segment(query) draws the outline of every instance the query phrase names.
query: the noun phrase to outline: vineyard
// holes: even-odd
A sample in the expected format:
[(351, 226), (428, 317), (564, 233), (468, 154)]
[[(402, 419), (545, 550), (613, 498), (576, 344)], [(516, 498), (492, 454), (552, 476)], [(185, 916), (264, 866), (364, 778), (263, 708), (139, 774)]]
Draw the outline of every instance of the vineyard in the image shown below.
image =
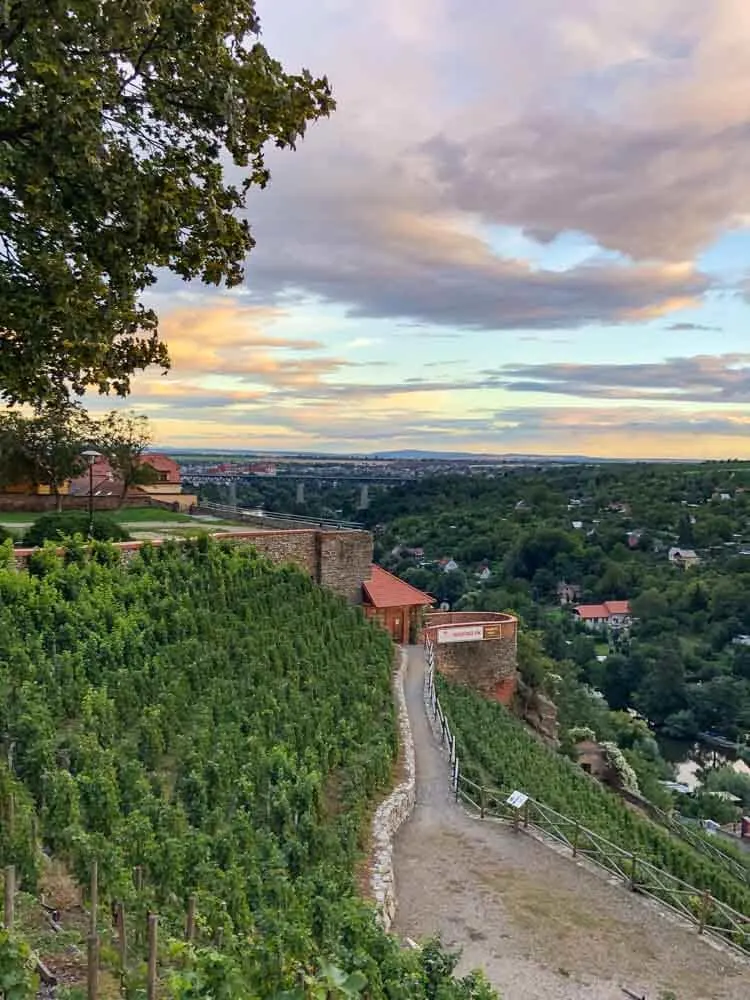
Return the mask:
[(455, 734), (462, 775), (470, 781), (509, 791), (517, 788), (551, 809), (563, 814), (625, 852), (698, 889), (708, 891), (714, 899), (743, 914), (750, 914), (750, 887), (729, 873), (717, 862), (700, 854), (687, 844), (676, 839), (664, 829), (626, 806), (620, 798), (601, 787), (569, 760), (550, 751), (524, 728), (505, 708), (464, 687), (453, 685), (438, 676), (436, 684), (442, 704)]
[[(63, 559), (47, 548), (32, 556), (28, 573), (0, 569), (0, 866), (14, 865), (21, 890), (14, 936), (0, 940), (0, 969), (7, 978), (9, 955), (28, 955), (22, 914), (30, 911), (50, 858), (83, 887), (96, 861), (100, 915), (116, 901), (128, 914), (132, 960), (119, 986), (126, 995), (142, 995), (148, 913), (159, 914), (160, 968), (173, 970), (161, 981), (160, 996), (266, 998), (296, 987), (298, 998), (308, 996), (304, 983), (331, 962), (366, 985), (366, 997), (458, 997), (492, 995), (473, 978), (451, 980), (452, 960), (436, 949), (407, 953), (379, 929), (372, 907), (358, 896), (357, 880), (372, 799), (389, 787), (398, 745), (390, 685), (394, 650), (385, 633), (292, 567), (273, 567), (249, 548), (205, 539), (145, 548), (126, 566), (105, 543), (70, 547)], [(189, 946), (184, 944), (185, 914), (190, 900), (196, 925)], [(101, 955), (107, 965), (113, 940), (104, 929)], [(32, 988), (21, 976), (13, 996), (20, 999)]]

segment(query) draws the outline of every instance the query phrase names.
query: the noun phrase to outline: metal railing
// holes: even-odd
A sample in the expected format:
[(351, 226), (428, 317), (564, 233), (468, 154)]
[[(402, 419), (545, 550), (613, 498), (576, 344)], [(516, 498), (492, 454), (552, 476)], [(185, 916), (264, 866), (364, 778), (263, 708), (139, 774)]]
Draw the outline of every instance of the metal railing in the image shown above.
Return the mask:
[(750, 918), (713, 897), (710, 892), (692, 886), (635, 853), (619, 847), (577, 821), (524, 794), (521, 808), (513, 807), (507, 800), (516, 789), (497, 789), (474, 782), (461, 772), (455, 738), (434, 686), (435, 650), (430, 640), (425, 643), (426, 669), (424, 687), (425, 706), (451, 761), (451, 787), (456, 799), (474, 809), (480, 819), (493, 818), (510, 824), (518, 832), (529, 829), (571, 850), (572, 857), (584, 859), (626, 884), (632, 891), (656, 900), (696, 926), (699, 934), (709, 934), (745, 955), (750, 954)]
[(250, 520), (254, 522), (261, 521), (270, 525), (285, 523), (291, 523), (301, 528), (312, 527), (331, 528), (345, 530), (365, 530), (364, 525), (360, 523), (337, 519), (318, 518), (257, 509), (244, 508), (208, 501), (202, 501), (197, 504), (198, 510), (203, 510), (212, 514), (219, 514), (230, 519), (237, 520), (241, 522)]

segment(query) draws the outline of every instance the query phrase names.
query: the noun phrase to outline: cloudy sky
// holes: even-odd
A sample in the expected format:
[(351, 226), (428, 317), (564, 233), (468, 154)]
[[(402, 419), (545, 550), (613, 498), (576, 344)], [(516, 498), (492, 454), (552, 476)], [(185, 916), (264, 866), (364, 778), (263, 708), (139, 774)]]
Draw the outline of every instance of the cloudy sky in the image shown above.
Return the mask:
[(408, 448), (505, 452), (579, 453), (629, 457), (750, 457), (750, 4), (745, 0), (345, 0), (258, 0), (266, 45), (291, 71), (305, 66), (331, 79), (339, 110), (311, 130), (296, 152), (271, 153), (272, 184), (252, 197), (249, 213), (258, 245), (249, 259), (245, 287), (230, 294), (171, 282), (158, 285), (155, 299), (175, 366), (167, 377), (149, 373), (137, 379), (130, 405), (153, 418), (160, 444), (342, 452)]

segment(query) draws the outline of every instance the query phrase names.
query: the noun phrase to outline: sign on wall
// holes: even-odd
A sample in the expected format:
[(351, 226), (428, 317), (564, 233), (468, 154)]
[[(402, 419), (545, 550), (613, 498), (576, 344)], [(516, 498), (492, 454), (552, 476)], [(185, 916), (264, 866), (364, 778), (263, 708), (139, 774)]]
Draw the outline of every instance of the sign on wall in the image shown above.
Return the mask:
[(474, 641), (478, 641), (484, 639), (484, 630), (482, 625), (460, 626), (461, 625), (441, 627), (437, 631), (437, 640), (438, 644)]

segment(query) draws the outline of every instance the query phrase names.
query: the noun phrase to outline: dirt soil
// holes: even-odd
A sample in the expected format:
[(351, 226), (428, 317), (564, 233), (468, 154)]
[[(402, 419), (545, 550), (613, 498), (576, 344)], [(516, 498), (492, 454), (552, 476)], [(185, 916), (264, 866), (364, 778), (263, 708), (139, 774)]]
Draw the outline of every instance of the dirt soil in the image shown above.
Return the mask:
[(410, 648), (406, 692), (416, 751), (417, 805), (412, 816), (396, 835), (394, 858), (398, 907), (393, 932), (418, 941), (438, 933), (445, 946), (463, 950), (459, 973), (480, 967), (505, 1000), (624, 1000), (623, 987), (648, 1000), (750, 1000), (750, 962), (712, 942), (656, 904), (630, 893), (625, 886), (571, 859), (528, 835), (497, 823), (475, 819), (453, 800), (449, 787), (449, 766), (428, 723), (423, 700), (423, 657), (421, 647)]

